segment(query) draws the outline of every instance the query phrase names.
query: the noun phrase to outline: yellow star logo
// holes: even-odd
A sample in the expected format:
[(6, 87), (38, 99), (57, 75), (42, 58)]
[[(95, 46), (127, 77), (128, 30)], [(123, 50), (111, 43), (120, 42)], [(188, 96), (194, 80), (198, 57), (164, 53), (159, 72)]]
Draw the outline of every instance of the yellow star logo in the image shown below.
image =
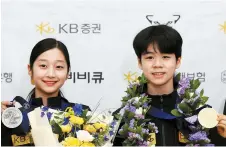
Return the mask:
[(55, 31), (53, 27), (52, 29), (49, 25), (49, 23), (43, 23), (43, 21), (40, 25), (36, 25), (37, 29), (37, 31), (39, 31), (42, 36), (43, 32), (47, 33), (50, 34), (48, 33), (53, 33)]
[(220, 30), (223, 30), (226, 35), (226, 20), (223, 25), (221, 23), (220, 26)]
[[(138, 78), (135, 71), (134, 73), (129, 72), (126, 74), (124, 74), (125, 78), (125, 81), (126, 79), (129, 83), (130, 82), (137, 79)], [(133, 79), (133, 77), (134, 77), (134, 78)]]

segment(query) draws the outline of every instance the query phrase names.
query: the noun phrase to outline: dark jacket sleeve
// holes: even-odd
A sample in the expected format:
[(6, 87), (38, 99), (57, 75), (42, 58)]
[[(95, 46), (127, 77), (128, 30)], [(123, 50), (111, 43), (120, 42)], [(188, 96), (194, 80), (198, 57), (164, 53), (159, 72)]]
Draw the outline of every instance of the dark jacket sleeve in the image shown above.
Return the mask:
[(210, 137), (211, 143), (212, 143), (216, 146), (226, 146), (226, 138), (224, 138), (218, 134), (217, 128), (216, 127), (211, 129), (210, 130)]
[(1, 121), (1, 146), (12, 146), (12, 144), (13, 146), (11, 137), (12, 133), (12, 129), (11, 128), (7, 128)]

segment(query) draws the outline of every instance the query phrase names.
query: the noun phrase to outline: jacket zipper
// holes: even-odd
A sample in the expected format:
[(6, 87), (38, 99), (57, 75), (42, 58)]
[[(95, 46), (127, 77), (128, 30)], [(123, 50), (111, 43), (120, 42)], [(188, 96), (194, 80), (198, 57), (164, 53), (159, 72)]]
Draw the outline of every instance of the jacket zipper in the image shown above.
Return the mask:
[[(164, 147), (166, 143), (165, 142), (165, 133), (164, 124), (162, 124), (162, 142)], [(161, 109), (162, 112), (163, 110), (163, 99), (162, 95), (160, 99), (161, 105), (160, 103)]]

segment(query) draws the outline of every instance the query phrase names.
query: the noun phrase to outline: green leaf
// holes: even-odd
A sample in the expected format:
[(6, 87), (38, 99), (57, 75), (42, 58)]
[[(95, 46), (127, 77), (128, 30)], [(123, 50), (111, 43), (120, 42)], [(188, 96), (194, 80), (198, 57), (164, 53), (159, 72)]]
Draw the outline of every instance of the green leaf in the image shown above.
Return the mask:
[(200, 79), (195, 79), (197, 80), (193, 80), (192, 87), (192, 89), (197, 89), (200, 85), (201, 84), (199, 80)]
[(141, 84), (143, 84), (147, 83), (147, 80), (143, 73), (142, 74), (139, 78), (138, 78)]
[(190, 99), (190, 94), (188, 90), (185, 90), (184, 98), (186, 99)]
[(60, 117), (56, 116), (53, 117), (56, 119), (60, 119)]
[(201, 99), (199, 98), (196, 100), (195, 101), (192, 106), (193, 110), (196, 110), (198, 107), (199, 109), (199, 107), (201, 103)]
[(128, 113), (128, 117), (129, 121), (131, 119), (136, 115), (132, 112), (130, 112)]
[(127, 102), (130, 98), (128, 97), (123, 97), (122, 100), (123, 101)]
[(151, 121), (151, 119), (139, 119), (137, 123), (138, 127), (139, 126), (144, 123)]
[(201, 97), (201, 104), (203, 104), (203, 105), (208, 101), (209, 97), (205, 96)]
[(134, 93), (137, 89), (137, 86), (133, 86), (133, 91)]
[(60, 134), (63, 133), (60, 126), (54, 121), (52, 123), (53, 128), (53, 132), (56, 134)]
[(198, 96), (195, 92), (191, 98), (194, 98)]
[(134, 93), (132, 89), (128, 88), (128, 91), (127, 89), (129, 96), (130, 94), (133, 98), (134, 94)]
[(181, 73), (178, 73), (175, 77), (176, 81), (180, 81), (181, 77)]
[(63, 115), (65, 113), (63, 112), (59, 112), (58, 115)]
[(82, 115), (81, 116), (82, 118), (86, 118), (88, 116), (86, 116), (88, 112), (88, 109), (86, 109), (82, 111)]
[(202, 89), (200, 93), (200, 97), (202, 97), (204, 93), (204, 89)]
[(193, 110), (185, 103), (181, 103), (178, 105), (181, 110), (185, 113), (189, 113)]
[(138, 126), (140, 127), (137, 127), (136, 133), (141, 134), (142, 130), (142, 127)]
[(174, 116), (179, 117), (183, 115), (177, 110), (177, 109), (173, 109), (171, 112)]
[(119, 114), (115, 114), (114, 116), (118, 121), (121, 117), (121, 115)]

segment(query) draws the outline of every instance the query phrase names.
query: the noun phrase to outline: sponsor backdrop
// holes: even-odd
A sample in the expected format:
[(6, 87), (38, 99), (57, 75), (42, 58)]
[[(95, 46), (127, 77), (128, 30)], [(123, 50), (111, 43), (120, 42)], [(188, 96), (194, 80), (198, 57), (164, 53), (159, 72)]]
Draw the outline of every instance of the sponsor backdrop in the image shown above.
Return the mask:
[(25, 98), (33, 87), (30, 83), (30, 78), (27, 71), (27, 66), (32, 48), (39, 40), (49, 37), (53, 37), (65, 43), (68, 48), (70, 54), (72, 67), (68, 79), (62, 89), (65, 96), (69, 101), (83, 103), (94, 108), (101, 98), (99, 109), (116, 108), (120, 106), (121, 97), (124, 96), (127, 84), (126, 79), (135, 78), (142, 72), (138, 68), (135, 54), (132, 47), (132, 42), (136, 34), (142, 29), (151, 25), (166, 24), (172, 26), (181, 33), (184, 42), (183, 47), (182, 59), (182, 64), (178, 72), (181, 72), (183, 77), (195, 78), (199, 78), (202, 83), (201, 88), (204, 88), (206, 95), (210, 97), (208, 103), (214, 107), (218, 112), (223, 113), (224, 105), (226, 97), (226, 5), (225, 1), (221, 0), (172, 1), (166, 0), (159, 1), (147, 0), (138, 0), (134, 1), (124, 0), (98, 0), (94, 1), (90, 0), (48, 0), (44, 1), (32, 0), (22, 0), (18, 1), (6, 0), (2, 0), (2, 53), (1, 57), (2, 63), (2, 70), (1, 77), (2, 91), (1, 100), (10, 100), (19, 95)]

